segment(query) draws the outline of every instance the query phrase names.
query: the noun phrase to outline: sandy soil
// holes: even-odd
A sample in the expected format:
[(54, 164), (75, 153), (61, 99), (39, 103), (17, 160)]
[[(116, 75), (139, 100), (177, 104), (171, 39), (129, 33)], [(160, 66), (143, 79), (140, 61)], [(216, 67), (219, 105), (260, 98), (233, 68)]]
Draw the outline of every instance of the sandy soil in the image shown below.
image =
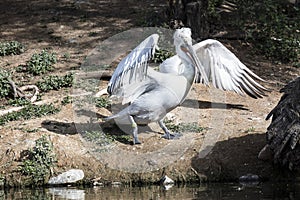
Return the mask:
[[(54, 145), (58, 160), (53, 172), (57, 174), (71, 168), (78, 168), (84, 170), (87, 180), (96, 179), (101, 182), (121, 181), (128, 182), (157, 182), (164, 173), (176, 181), (191, 181), (208, 180), (212, 181), (229, 180), (235, 180), (239, 177), (246, 174), (256, 174), (265, 179), (276, 178), (271, 162), (258, 160), (256, 156), (265, 143), (265, 132), (269, 122), (265, 120), (265, 116), (278, 102), (280, 95), (277, 91), (286, 83), (299, 75), (299, 70), (289, 65), (274, 64), (258, 55), (250, 54), (251, 46), (240, 41), (221, 40), (231, 50), (252, 70), (267, 81), (264, 85), (271, 90), (266, 97), (257, 100), (199, 85), (195, 85), (190, 96), (183, 105), (172, 112), (178, 122), (197, 122), (206, 129), (199, 133), (186, 133), (178, 140), (168, 141), (160, 138), (162, 132), (155, 124), (151, 124), (149, 128), (144, 129), (140, 135), (143, 144), (138, 146), (132, 146), (125, 142), (116, 141), (111, 145), (99, 148), (83, 139), (78, 128), (81, 124), (76, 124), (73, 104), (66, 104), (58, 114), (31, 120), (11, 122), (0, 128), (0, 177), (4, 176), (8, 184), (13, 185), (21, 184), (24, 179), (16, 170), (20, 164), (21, 152), (33, 146), (35, 140), (44, 134), (49, 135)], [(38, 52), (45, 48), (49, 48), (58, 55), (58, 61), (52, 74), (65, 74), (72, 70), (78, 71), (86, 56), (103, 40), (130, 28), (150, 23), (148, 16), (165, 6), (163, 1), (156, 0), (138, 1), (131, 0), (123, 1), (114, 0), (106, 1), (89, 0), (85, 1), (68, 0), (58, 1), (39, 0), (33, 1), (11, 1), (6, 0), (0, 2), (0, 35), (1, 41), (16, 40), (26, 45), (26, 52), (20, 55), (0, 57), (0, 68), (10, 69), (26, 62), (34, 52)], [(56, 99), (60, 100), (65, 96), (71, 94), (73, 90), (69, 89), (46, 93), (42, 99)], [(104, 125), (99, 118), (97, 122), (86, 122), (86, 126), (100, 121), (102, 128), (108, 127), (110, 131), (122, 134), (121, 130), (115, 128), (110, 124)], [(103, 109), (96, 111), (101, 115), (107, 115), (109, 111)], [(37, 132), (25, 131), (35, 128)], [(35, 81), (42, 77), (37, 77), (30, 81)], [(19, 82), (23, 78), (16, 76)], [(107, 83), (103, 80), (102, 87)]]

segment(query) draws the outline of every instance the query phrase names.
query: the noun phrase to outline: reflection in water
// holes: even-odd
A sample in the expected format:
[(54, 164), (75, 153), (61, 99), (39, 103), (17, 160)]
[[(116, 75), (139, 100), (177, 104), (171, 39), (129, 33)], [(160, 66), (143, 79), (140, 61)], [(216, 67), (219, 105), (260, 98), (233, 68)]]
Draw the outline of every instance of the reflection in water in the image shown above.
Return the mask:
[(55, 187), (57, 188), (49, 188), (49, 192), (52, 196), (57, 197), (64, 199), (73, 200), (84, 200), (85, 198), (85, 191), (84, 189), (66, 188), (59, 188)]
[(291, 183), (265, 183), (251, 186), (238, 184), (203, 184), (196, 186), (175, 186), (166, 190), (162, 187), (158, 186), (140, 187), (133, 187), (119, 186), (115, 187), (111, 186), (103, 187), (79, 188), (67, 187), (45, 188), (35, 189), (20, 189), (0, 190), (0, 200), (9, 199), (51, 200), (55, 199), (82, 200), (86, 200), (107, 199), (111, 200), (128, 199), (147, 199), (156, 200), (173, 199), (196, 200), (242, 200), (240, 199), (257, 200), (261, 199), (268, 200), (292, 200), (300, 198), (300, 185)]

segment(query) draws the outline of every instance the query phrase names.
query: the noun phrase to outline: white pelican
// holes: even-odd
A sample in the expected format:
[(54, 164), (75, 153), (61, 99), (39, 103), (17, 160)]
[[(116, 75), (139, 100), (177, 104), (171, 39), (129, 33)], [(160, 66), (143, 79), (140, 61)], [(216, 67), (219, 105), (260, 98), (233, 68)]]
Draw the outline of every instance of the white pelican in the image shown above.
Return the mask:
[(163, 120), (166, 114), (178, 106), (182, 104), (196, 79), (200, 82), (208, 85), (210, 79), (215, 87), (225, 90), (231, 90), (240, 94), (244, 94), (243, 92), (255, 98), (263, 96), (266, 89), (258, 83), (251, 77), (262, 80), (244, 65), (227, 49), (220, 43), (214, 40), (208, 40), (192, 46), (191, 30), (187, 28), (176, 29), (174, 36), (174, 43), (177, 55), (170, 58), (161, 64), (159, 73), (150, 67), (147, 62), (153, 55), (157, 46), (159, 36), (156, 34), (151, 35), (140, 44), (126, 57), (119, 63), (110, 80), (107, 90), (110, 95), (117, 96), (122, 98), (122, 104), (129, 105), (119, 112), (106, 118), (106, 120), (117, 119), (122, 119), (126, 124), (130, 124), (132, 128), (133, 144), (140, 144), (138, 137), (138, 129), (137, 125), (144, 125), (153, 122), (157, 122), (165, 133), (162, 137), (167, 139), (171, 139), (175, 137), (164, 124)]

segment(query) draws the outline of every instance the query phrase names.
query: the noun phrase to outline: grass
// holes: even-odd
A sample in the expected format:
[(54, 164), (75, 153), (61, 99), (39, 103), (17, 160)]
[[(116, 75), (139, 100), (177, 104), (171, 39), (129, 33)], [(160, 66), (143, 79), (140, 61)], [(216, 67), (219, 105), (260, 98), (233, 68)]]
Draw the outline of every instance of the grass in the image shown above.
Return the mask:
[(131, 135), (125, 134), (118, 135), (112, 134), (108, 134), (104, 132), (96, 131), (87, 131), (82, 135), (85, 140), (93, 143), (100, 147), (103, 147), (111, 144), (115, 142), (116, 141), (123, 143), (128, 144), (132, 141)]
[(21, 127), (17, 127), (13, 129), (18, 130), (20, 130), (24, 132), (30, 133), (34, 133), (39, 131), (39, 129), (37, 128), (33, 128)]
[(17, 41), (8, 41), (4, 42), (0, 42), (0, 56), (14, 55), (18, 55), (24, 52), (25, 50), (25, 48), (23, 44)]
[(249, 127), (246, 131), (245, 129), (245, 133), (248, 133), (255, 132), (256, 128), (255, 130), (255, 127)]
[(98, 146), (106, 146), (113, 143), (115, 141), (112, 137), (108, 135), (103, 132), (97, 131), (87, 131), (83, 134), (82, 135), (84, 139), (97, 145)]
[(23, 158), (23, 162), (21, 167), (20, 168), (21, 173), (25, 175), (30, 177), (35, 185), (40, 185), (44, 184), (47, 178), (50, 174), (51, 167), (53, 167), (56, 161), (56, 156), (54, 153), (53, 149), (53, 145), (49, 138), (45, 135), (43, 135), (43, 136), (36, 140), (35, 142), (35, 146), (27, 151), (26, 152), (25, 158)]
[(198, 125), (199, 124), (195, 122), (191, 123), (180, 123), (176, 125), (170, 120), (164, 120), (164, 122), (166, 126), (170, 131), (175, 132), (190, 132), (197, 133), (201, 132), (206, 129), (202, 127)]
[(60, 109), (56, 107), (52, 104), (48, 104), (38, 105), (29, 104), (22, 109), (21, 110), (12, 112), (2, 116), (0, 116), (0, 125), (3, 125), (11, 121), (22, 120), (26, 120), (34, 118), (36, 118), (48, 115), (54, 114), (60, 111)]

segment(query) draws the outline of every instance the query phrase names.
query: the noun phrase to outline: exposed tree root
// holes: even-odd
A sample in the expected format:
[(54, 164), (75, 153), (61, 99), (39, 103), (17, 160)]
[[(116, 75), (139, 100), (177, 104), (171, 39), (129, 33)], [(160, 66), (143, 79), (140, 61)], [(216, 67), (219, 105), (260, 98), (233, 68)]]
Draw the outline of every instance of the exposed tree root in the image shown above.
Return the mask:
[[(29, 101), (33, 103), (37, 100), (37, 95), (39, 94), (39, 90), (37, 86), (35, 85), (27, 85), (20, 87), (16, 86), (15, 82), (13, 81), (9, 78), (8, 80), (10, 85), (12, 89), (14, 98), (23, 98), (21, 97), (31, 100)], [(32, 90), (34, 91), (33, 94), (26, 94), (25, 91), (29, 91)]]

